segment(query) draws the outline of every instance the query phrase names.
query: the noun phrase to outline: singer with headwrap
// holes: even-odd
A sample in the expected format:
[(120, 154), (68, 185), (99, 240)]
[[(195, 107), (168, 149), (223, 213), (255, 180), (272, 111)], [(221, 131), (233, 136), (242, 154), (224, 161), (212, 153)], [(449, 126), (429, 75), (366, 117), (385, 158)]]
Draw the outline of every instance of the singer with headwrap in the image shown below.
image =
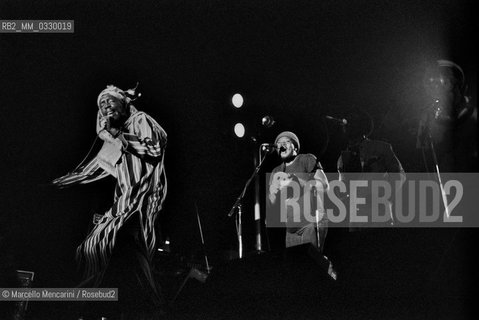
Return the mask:
[(77, 184), (86, 184), (103, 178), (109, 175), (114, 176), (117, 182), (114, 193), (113, 206), (101, 216), (96, 214), (93, 229), (84, 241), (77, 249), (77, 258), (84, 270), (84, 280), (82, 287), (118, 287), (120, 300), (119, 308), (125, 317), (131, 312), (136, 314), (137, 310), (159, 310), (166, 304), (152, 273), (152, 260), (155, 249), (155, 222), (166, 195), (167, 185), (164, 164), (165, 149), (167, 142), (167, 134), (159, 124), (149, 115), (136, 109), (132, 104), (135, 97), (135, 89), (124, 91), (114, 86), (110, 85), (98, 95), (97, 135), (103, 140), (103, 147), (91, 161), (70, 173), (53, 181), (59, 187)]

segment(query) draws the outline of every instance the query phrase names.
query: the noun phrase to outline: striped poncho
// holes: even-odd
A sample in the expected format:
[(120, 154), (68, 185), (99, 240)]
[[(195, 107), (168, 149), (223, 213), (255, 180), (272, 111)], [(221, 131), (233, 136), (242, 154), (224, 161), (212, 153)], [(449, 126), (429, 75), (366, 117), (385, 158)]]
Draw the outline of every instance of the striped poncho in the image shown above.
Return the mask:
[[(113, 205), (95, 225), (92, 231), (77, 249), (77, 258), (85, 270), (85, 277), (90, 278), (98, 276), (105, 270), (113, 249), (118, 231), (126, 221), (134, 215), (139, 215), (141, 233), (151, 260), (155, 249), (155, 232), (154, 227), (156, 219), (166, 195), (167, 184), (164, 166), (164, 159), (167, 136), (162, 127), (150, 116), (133, 108), (130, 116), (125, 123), (120, 136), (110, 141), (110, 146), (117, 147), (118, 155), (113, 167), (114, 172), (107, 170), (101, 158), (101, 152), (91, 161), (74, 172), (57, 179), (53, 183), (61, 187), (72, 184), (83, 184), (98, 180), (112, 173), (117, 179)], [(104, 146), (109, 143), (105, 141)]]

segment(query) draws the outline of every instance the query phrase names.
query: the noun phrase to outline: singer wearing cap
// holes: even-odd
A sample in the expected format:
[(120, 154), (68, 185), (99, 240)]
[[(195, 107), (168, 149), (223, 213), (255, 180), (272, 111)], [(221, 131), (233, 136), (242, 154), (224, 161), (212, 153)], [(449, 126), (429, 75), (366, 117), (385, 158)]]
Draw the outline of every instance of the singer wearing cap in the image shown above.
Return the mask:
[[(300, 141), (294, 132), (286, 131), (281, 133), (276, 137), (275, 142), (282, 163), (272, 170), (269, 186), (269, 199), (270, 205), (278, 205), (278, 202), (286, 201), (281, 196), (281, 190), (288, 187), (288, 184), (293, 181), (299, 185), (303, 192), (312, 192), (313, 194), (317, 191), (322, 192), (328, 188), (329, 183), (320, 163), (313, 154), (300, 154)], [(311, 195), (311, 206), (301, 206), (301, 211), (309, 209), (312, 212), (300, 212), (300, 223), (292, 223), (288, 212), (288, 220), (286, 223), (286, 231), (285, 246), (290, 247), (310, 243), (317, 247), (322, 251), (327, 232), (327, 222), (323, 207), (316, 207), (317, 202), (315, 197)], [(305, 219), (306, 215), (317, 217), (316, 222), (312, 222)], [(314, 183), (314, 187), (309, 190), (304, 188), (306, 183)], [(304, 194), (302, 194), (298, 203), (303, 204)]]
[(63, 187), (69, 185), (89, 183), (111, 175), (116, 178), (113, 206), (101, 216), (96, 214), (93, 229), (84, 241), (77, 249), (77, 258), (84, 270), (84, 282), (79, 286), (86, 287), (104, 287), (119, 288), (119, 304), (114, 312), (122, 312), (122, 317), (131, 318), (140, 311), (155, 314), (164, 307), (165, 301), (153, 277), (151, 265), (155, 247), (155, 222), (166, 195), (167, 185), (164, 164), (165, 149), (167, 142), (167, 135), (161, 126), (149, 115), (136, 109), (131, 103), (136, 98), (135, 89), (124, 91), (110, 84), (98, 96), (97, 134), (103, 141), (103, 146), (99, 153), (89, 162), (70, 173), (53, 181), (56, 186)]

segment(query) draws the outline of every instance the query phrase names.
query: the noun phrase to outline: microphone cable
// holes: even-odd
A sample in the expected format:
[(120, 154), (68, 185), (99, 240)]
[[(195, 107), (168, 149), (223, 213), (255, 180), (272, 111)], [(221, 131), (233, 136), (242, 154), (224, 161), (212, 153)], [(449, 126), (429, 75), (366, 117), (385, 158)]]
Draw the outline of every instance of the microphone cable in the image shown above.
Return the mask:
[(100, 136), (96, 135), (95, 139), (92, 144), (87, 154), (82, 160), (75, 168), (75, 169), (71, 171), (71, 173), (76, 171), (80, 167), (81, 167), (90, 155), (99, 137)]

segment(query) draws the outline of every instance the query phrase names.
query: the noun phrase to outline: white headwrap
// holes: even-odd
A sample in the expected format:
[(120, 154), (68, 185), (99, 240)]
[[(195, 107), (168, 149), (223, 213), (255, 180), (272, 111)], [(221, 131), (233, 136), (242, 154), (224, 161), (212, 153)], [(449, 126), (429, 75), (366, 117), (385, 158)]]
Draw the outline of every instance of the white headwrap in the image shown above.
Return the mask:
[[(138, 88), (138, 82), (134, 89), (129, 89), (125, 91), (113, 85), (109, 85), (102, 91), (100, 93), (97, 98), (97, 105), (100, 109), (100, 103), (101, 97), (107, 94), (119, 99), (124, 102), (129, 109), (131, 115), (137, 112), (137, 110), (134, 106), (130, 104), (132, 101), (136, 100), (136, 98), (141, 96), (141, 93), (136, 96), (135, 98), (137, 86)], [(99, 109), (97, 117), (97, 134), (104, 128), (103, 120), (103, 116)]]
[(109, 85), (98, 95), (97, 102), (97, 106), (100, 107), (100, 103), (101, 97), (108, 94), (128, 104), (132, 101), (131, 100), (126, 94), (123, 90), (113, 85)]
[[(98, 154), (97, 157), (100, 166), (106, 171), (116, 177), (115, 165), (121, 157), (122, 151), (122, 142), (118, 139), (113, 138), (109, 133), (104, 130), (104, 119), (99, 109), (97, 116), (96, 131), (99, 136), (104, 142), (102, 148)], [(135, 91), (138, 85), (135, 88), (127, 90), (126, 92), (113, 85), (108, 85), (99, 95), (97, 99), (97, 104), (99, 108), (101, 97), (107, 94), (123, 101), (129, 109), (131, 115), (139, 111), (129, 103), (135, 99), (130, 98), (135, 96)]]

